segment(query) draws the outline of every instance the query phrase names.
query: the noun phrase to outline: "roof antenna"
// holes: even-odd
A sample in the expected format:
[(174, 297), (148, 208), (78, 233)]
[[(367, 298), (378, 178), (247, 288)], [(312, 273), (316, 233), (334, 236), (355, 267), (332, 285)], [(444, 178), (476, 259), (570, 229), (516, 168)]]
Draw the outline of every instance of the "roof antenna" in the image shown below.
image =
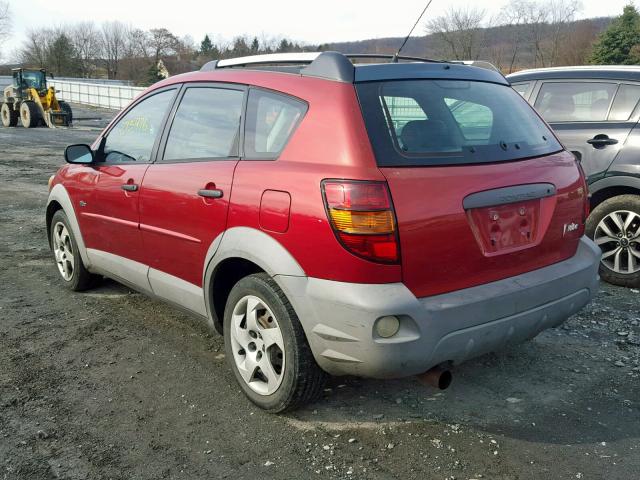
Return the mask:
[(398, 58), (401, 51), (404, 47), (411, 35), (413, 31), (417, 25), (432, 2), (434, 0), (429, 0), (422, 12), (404, 40), (397, 52), (396, 52), (392, 58), (391, 62), (393, 63), (397, 63), (398, 62)]

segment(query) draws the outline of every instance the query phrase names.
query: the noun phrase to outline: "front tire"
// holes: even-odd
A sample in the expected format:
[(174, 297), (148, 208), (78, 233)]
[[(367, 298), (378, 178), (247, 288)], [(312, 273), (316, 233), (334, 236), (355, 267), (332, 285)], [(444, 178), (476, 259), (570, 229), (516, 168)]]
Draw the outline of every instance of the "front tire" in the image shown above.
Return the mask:
[(74, 291), (83, 291), (95, 285), (97, 277), (89, 272), (84, 265), (78, 249), (77, 243), (67, 217), (63, 210), (58, 210), (54, 214), (51, 220), (50, 227), (50, 243), (58, 271), (66, 287)]
[(276, 413), (297, 408), (316, 399), (322, 391), (327, 376), (316, 363), (298, 318), (289, 301), (273, 279), (265, 272), (244, 277), (232, 288), (226, 304), (224, 316), (224, 333), (226, 357), (242, 390), (253, 403), (265, 410)]
[(601, 278), (611, 284), (628, 287), (640, 287), (640, 196), (628, 194), (609, 198), (598, 205), (591, 213), (586, 224), (586, 234), (598, 244), (603, 252), (599, 272)]
[(20, 117), (22, 125), (26, 128), (30, 128), (37, 127), (40, 123), (41, 117), (39, 113), (38, 108), (34, 101), (24, 101), (20, 106)]

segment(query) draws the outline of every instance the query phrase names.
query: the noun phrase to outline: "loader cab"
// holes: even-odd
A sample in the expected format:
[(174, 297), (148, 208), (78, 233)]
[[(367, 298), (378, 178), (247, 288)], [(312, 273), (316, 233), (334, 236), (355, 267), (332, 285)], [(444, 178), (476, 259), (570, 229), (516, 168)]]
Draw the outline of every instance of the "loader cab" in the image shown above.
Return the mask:
[(13, 85), (17, 92), (17, 95), (24, 96), (26, 89), (33, 88), (40, 93), (47, 91), (46, 72), (44, 69), (27, 69), (19, 68), (13, 70)]

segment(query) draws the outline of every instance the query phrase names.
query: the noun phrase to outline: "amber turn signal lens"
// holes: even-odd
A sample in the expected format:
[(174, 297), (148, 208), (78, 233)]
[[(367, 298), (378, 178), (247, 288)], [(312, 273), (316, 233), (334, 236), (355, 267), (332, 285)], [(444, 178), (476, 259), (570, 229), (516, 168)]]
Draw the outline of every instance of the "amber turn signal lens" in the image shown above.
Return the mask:
[(331, 218), (336, 229), (342, 232), (352, 234), (389, 234), (394, 232), (395, 228), (394, 223), (393, 214), (390, 210), (378, 211), (355, 211), (334, 209), (331, 207), (330, 212)]

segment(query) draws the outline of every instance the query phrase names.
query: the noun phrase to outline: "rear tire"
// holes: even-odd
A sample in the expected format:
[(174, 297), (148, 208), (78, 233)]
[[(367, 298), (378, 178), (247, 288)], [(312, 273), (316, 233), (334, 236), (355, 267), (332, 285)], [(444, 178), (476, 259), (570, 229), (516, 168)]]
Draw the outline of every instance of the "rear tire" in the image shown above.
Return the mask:
[(599, 272), (601, 278), (611, 284), (628, 287), (640, 287), (640, 196), (628, 194), (609, 198), (598, 205), (591, 213), (586, 224), (586, 235), (597, 243), (603, 251)]
[(50, 242), (54, 258), (58, 272), (66, 288), (75, 291), (82, 291), (91, 288), (96, 284), (99, 277), (88, 272), (83, 262), (72, 230), (67, 216), (63, 210), (57, 210), (52, 217), (50, 225)]
[(71, 107), (67, 102), (63, 101), (59, 101), (59, 106), (61, 110), (67, 114), (67, 122), (66, 126), (70, 126), (72, 124), (73, 120), (73, 115)]
[(13, 109), (11, 104), (7, 103), (2, 103), (2, 105), (0, 108), (0, 114), (3, 126), (6, 127), (15, 127), (18, 122), (18, 112)]
[(240, 386), (249, 399), (259, 407), (273, 413), (277, 413), (297, 408), (316, 399), (322, 391), (327, 375), (316, 363), (298, 318), (287, 298), (274, 280), (265, 272), (244, 277), (232, 288), (226, 304), (223, 324), (226, 357)]
[(36, 105), (34, 101), (23, 101), (20, 107), (20, 116), (23, 127), (27, 128), (31, 128), (36, 127), (40, 124), (41, 116)]

